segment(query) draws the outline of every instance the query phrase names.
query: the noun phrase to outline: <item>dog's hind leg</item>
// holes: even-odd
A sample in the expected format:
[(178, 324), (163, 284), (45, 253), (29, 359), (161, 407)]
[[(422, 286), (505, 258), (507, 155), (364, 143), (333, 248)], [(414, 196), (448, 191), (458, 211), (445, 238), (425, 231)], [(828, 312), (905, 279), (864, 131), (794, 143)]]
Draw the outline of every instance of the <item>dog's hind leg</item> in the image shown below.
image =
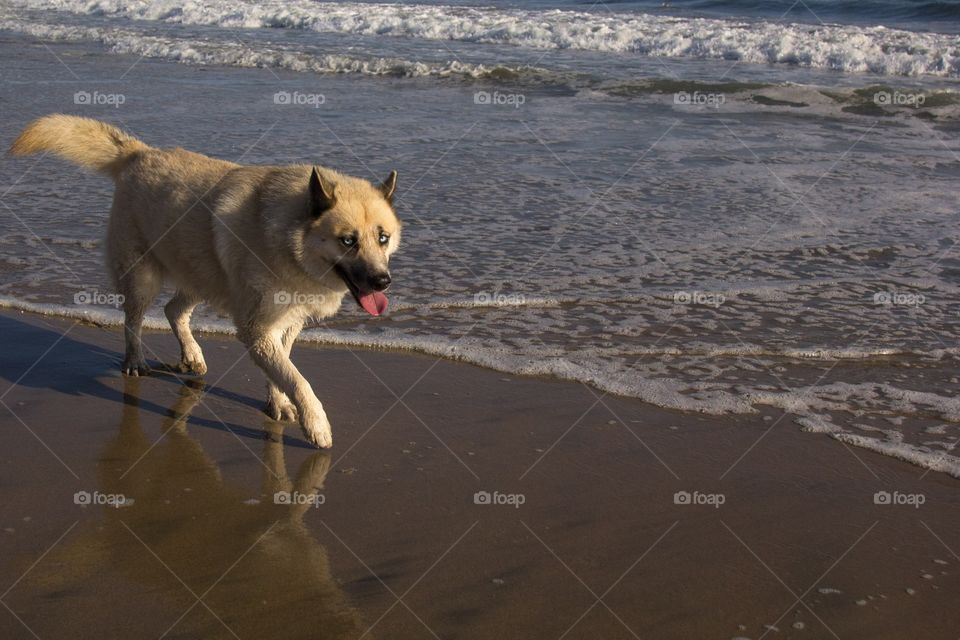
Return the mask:
[(151, 371), (143, 356), (141, 336), (142, 324), (146, 310), (158, 294), (162, 284), (162, 276), (159, 269), (146, 256), (116, 276), (117, 288), (124, 297), (123, 307), (125, 314), (124, 330), (126, 346), (122, 370), (124, 374), (133, 376), (148, 375)]
[[(298, 417), (296, 408), (287, 395), (268, 379), (268, 395), (265, 412), (274, 420), (283, 420), (296, 421)], [(283, 332), (282, 343), (286, 358), (290, 357), (293, 344), (303, 327), (303, 321), (297, 320)]]
[(189, 325), (192, 312), (199, 303), (200, 299), (182, 290), (177, 290), (174, 296), (164, 307), (164, 312), (181, 347), (181, 357), (176, 369), (183, 373), (191, 373), (202, 376), (207, 372), (207, 367), (200, 347), (194, 338)]

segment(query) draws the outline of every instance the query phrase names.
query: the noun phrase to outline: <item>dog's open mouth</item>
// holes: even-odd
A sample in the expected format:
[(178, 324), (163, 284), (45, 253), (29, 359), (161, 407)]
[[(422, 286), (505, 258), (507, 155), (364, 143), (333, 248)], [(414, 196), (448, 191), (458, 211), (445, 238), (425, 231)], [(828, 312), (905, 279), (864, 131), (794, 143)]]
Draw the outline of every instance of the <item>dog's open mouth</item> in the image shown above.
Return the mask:
[(388, 306), (388, 299), (381, 291), (370, 290), (365, 292), (358, 287), (344, 270), (338, 267), (336, 271), (347, 285), (349, 290), (361, 308), (374, 316), (378, 316), (385, 312)]

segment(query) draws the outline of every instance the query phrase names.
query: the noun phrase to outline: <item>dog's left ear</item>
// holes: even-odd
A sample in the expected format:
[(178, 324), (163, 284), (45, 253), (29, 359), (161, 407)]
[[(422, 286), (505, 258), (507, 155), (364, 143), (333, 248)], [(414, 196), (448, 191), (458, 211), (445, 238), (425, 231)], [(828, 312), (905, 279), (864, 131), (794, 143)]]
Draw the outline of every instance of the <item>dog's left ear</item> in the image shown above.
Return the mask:
[(396, 188), (398, 174), (396, 170), (392, 170), (386, 180), (378, 187), (386, 200), (392, 204), (393, 198)]
[(335, 185), (326, 180), (314, 167), (311, 174), (309, 182), (310, 207), (313, 217), (318, 217), (325, 211), (331, 208), (335, 203)]

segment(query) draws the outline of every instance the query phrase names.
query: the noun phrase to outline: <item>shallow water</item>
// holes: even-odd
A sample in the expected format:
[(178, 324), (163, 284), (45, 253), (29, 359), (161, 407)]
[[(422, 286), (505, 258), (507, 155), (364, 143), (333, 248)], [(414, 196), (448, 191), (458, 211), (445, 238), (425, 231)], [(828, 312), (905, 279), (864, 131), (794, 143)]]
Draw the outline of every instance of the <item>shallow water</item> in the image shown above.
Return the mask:
[[(960, 436), (956, 370), (958, 306), (956, 105), (950, 92), (957, 82), (950, 77), (840, 74), (823, 69), (683, 57), (654, 58), (532, 41), (484, 44), (484, 39), (398, 32), (378, 36), (348, 25), (317, 33), (309, 19), (295, 28), (261, 29), (269, 8), (230, 19), (223, 4), (166, 14), (119, 3), (99, 16), (6, 9), (2, 101), (15, 116), (0, 124), (7, 141), (31, 118), (56, 110), (115, 121), (153, 145), (183, 147), (248, 163), (320, 162), (373, 180), (400, 168), (398, 211), (405, 222), (404, 246), (395, 259), (390, 314), (374, 321), (352, 308), (304, 334), (305, 341), (413, 349), (517, 373), (554, 375), (673, 408), (711, 413), (750, 412), (765, 404), (786, 408), (808, 429), (960, 476), (960, 459), (950, 453)], [(7, 231), (0, 240), (0, 293), (3, 305), (119, 322), (119, 311), (92, 294), (109, 294), (101, 263), (102, 238), (112, 185), (59, 163), (30, 158), (3, 163), (0, 174)], [(929, 98), (926, 107), (876, 109), (880, 93)], [(228, 332), (229, 322), (200, 311), (198, 325)], [(453, 13), (421, 8), (410, 25), (429, 13), (445, 26)], [(302, 97), (301, 104), (278, 104), (277, 93)], [(292, 4), (284, 10), (309, 14), (311, 5)], [(708, 104), (688, 104), (704, 94), (720, 98)], [(77, 91), (90, 96), (92, 104), (76, 104)]]

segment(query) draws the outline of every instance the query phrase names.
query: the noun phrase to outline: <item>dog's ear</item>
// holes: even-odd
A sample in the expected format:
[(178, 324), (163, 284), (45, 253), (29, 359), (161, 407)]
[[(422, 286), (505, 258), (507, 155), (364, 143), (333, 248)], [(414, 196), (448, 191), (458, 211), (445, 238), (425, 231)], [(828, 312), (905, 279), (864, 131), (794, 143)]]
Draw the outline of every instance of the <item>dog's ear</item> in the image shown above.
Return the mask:
[(311, 174), (309, 182), (310, 206), (310, 210), (313, 217), (318, 217), (325, 211), (331, 208), (335, 203), (335, 185), (326, 180), (314, 167)]
[(392, 170), (386, 180), (378, 187), (386, 200), (392, 204), (393, 198), (396, 188), (398, 174), (396, 170)]

